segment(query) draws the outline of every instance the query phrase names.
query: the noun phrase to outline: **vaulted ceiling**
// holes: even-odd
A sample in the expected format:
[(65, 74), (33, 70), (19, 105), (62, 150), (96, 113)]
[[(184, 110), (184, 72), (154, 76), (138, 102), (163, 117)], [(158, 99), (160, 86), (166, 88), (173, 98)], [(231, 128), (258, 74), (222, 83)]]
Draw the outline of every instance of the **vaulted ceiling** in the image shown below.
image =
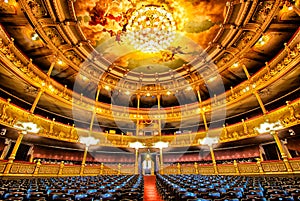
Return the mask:
[[(244, 85), (251, 78), (271, 64), (285, 48), (285, 43), (291, 42), (300, 30), (299, 1), (283, 1), (277, 0), (263, 1), (255, 0), (251, 1), (223, 0), (212, 1), (202, 0), (177, 1), (173, 0), (149, 1), (119, 0), (111, 1), (94, 0), (90, 1), (76, 0), (9, 0), (0, 2), (1, 6), (0, 10), (1, 36), (6, 43), (13, 38), (13, 44), (19, 51), (24, 62), (29, 62), (37, 68), (35, 73), (45, 77), (45, 85), (72, 91), (74, 97), (80, 98), (93, 102), (99, 89), (98, 102), (106, 107), (147, 108), (156, 108), (159, 100), (161, 107), (166, 108), (198, 104), (199, 100), (212, 102)], [(11, 98), (14, 103), (29, 111), (36, 97), (42, 82), (34, 84), (16, 72), (6, 63), (1, 62), (0, 80), (1, 98)], [(293, 100), (299, 95), (299, 64), (295, 64), (281, 76), (256, 90), (269, 111), (285, 104), (286, 100)], [(48, 93), (43, 93), (38, 103), (35, 113), (48, 117), (55, 117), (57, 121), (67, 123), (80, 122), (81, 127), (87, 127), (91, 120), (81, 113), (74, 117), (74, 109), (67, 101), (59, 99)], [(240, 120), (262, 114), (261, 108), (254, 94), (249, 94), (246, 98), (233, 104), (224, 105), (225, 111), (226, 123), (234, 123)], [(100, 124), (107, 127), (118, 127), (118, 123), (102, 117)], [(174, 128), (179, 124), (171, 123), (165, 125)], [(143, 47), (144, 40), (153, 41)], [(140, 25), (145, 31), (136, 30)], [(172, 25), (172, 30), (167, 29)], [(92, 111), (87, 111), (88, 116)], [(299, 42), (299, 36), (295, 40)]]

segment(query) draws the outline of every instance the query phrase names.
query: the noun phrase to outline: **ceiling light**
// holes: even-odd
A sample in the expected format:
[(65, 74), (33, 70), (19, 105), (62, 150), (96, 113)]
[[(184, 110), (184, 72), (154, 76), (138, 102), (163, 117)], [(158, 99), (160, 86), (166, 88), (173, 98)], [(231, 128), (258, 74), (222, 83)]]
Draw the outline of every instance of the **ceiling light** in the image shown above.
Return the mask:
[(266, 44), (268, 42), (269, 38), (268, 36), (263, 36), (257, 41), (256, 46), (262, 46)]
[(212, 77), (208, 79), (208, 82), (212, 82), (216, 80), (216, 77)]
[(291, 136), (296, 135), (294, 131), (295, 130), (289, 129), (289, 132)]
[(110, 90), (110, 88), (107, 84), (104, 88), (104, 89), (109, 90)]
[(149, 97), (149, 96), (152, 94), (148, 93), (145, 95)]
[(237, 62), (233, 64), (234, 69), (235, 68), (239, 66), (239, 63)]
[(62, 65), (63, 63), (63, 61), (62, 60), (58, 60), (57, 63), (57, 64)]
[(293, 10), (293, 6), (291, 6), (287, 8), (289, 9), (287, 10), (292, 11)]
[(190, 87), (189, 85), (186, 89), (187, 91), (191, 91), (192, 89), (191, 85)]
[(33, 41), (37, 41), (39, 39), (39, 35), (37, 33), (33, 33), (31, 37), (31, 38)]
[(168, 96), (172, 94), (171, 93), (170, 91), (166, 91), (168, 92), (166, 93)]
[(49, 90), (52, 91), (53, 93), (54, 89), (52, 85), (48, 85), (50, 86), (47, 88), (51, 89)]
[(146, 6), (134, 11), (131, 17), (128, 22), (127, 28), (128, 32), (128, 37), (129, 41), (133, 46), (134, 48), (143, 52), (153, 53), (154, 52), (158, 52), (165, 49), (169, 47), (175, 37), (176, 26), (172, 14), (167, 11), (163, 7), (151, 6)]
[(126, 95), (130, 95), (130, 92), (128, 91), (125, 92)]
[(88, 79), (86, 76), (82, 75), (81, 76), (81, 77), (83, 81), (87, 81)]

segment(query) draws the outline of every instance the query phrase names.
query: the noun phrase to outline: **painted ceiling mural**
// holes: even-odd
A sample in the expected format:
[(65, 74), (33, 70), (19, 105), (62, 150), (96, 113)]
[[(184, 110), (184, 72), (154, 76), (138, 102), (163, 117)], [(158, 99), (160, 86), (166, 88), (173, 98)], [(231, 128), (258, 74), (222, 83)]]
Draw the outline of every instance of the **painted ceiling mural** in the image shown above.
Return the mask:
[(155, 1), (147, 0), (143, 1), (127, 0), (92, 0), (88, 1), (84, 0), (77, 0), (75, 4), (75, 11), (84, 33), (98, 51), (102, 53), (104, 57), (116, 65), (131, 70), (135, 70), (147, 73), (158, 73), (177, 68), (191, 61), (193, 57), (206, 47), (211, 40), (215, 37), (224, 19), (224, 8), (227, 0), (218, 0), (214, 1), (206, 0), (190, 0), (186, 1), (164, 0)]

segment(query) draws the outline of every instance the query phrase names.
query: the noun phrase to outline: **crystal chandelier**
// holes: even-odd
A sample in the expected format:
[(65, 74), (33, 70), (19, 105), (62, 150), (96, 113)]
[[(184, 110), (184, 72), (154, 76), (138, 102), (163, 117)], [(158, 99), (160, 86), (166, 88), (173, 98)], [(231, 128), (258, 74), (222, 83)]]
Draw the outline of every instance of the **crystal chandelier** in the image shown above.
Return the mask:
[(147, 52), (152, 53), (160, 51), (165, 49), (169, 47), (175, 37), (176, 26), (172, 15), (163, 8), (165, 7), (151, 6), (147, 6), (139, 9), (133, 12), (131, 17), (128, 22), (127, 28), (128, 32), (127, 36), (128, 36), (129, 41), (134, 48), (143, 52)]

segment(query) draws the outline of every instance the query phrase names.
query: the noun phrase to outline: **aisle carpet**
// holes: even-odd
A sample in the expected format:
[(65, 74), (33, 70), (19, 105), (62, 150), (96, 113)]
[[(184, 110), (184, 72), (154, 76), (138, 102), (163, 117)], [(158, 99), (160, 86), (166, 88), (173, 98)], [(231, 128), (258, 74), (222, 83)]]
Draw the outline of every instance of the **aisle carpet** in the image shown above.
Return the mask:
[(144, 176), (144, 201), (163, 201), (160, 197), (160, 196), (156, 188), (156, 177), (154, 176)]

